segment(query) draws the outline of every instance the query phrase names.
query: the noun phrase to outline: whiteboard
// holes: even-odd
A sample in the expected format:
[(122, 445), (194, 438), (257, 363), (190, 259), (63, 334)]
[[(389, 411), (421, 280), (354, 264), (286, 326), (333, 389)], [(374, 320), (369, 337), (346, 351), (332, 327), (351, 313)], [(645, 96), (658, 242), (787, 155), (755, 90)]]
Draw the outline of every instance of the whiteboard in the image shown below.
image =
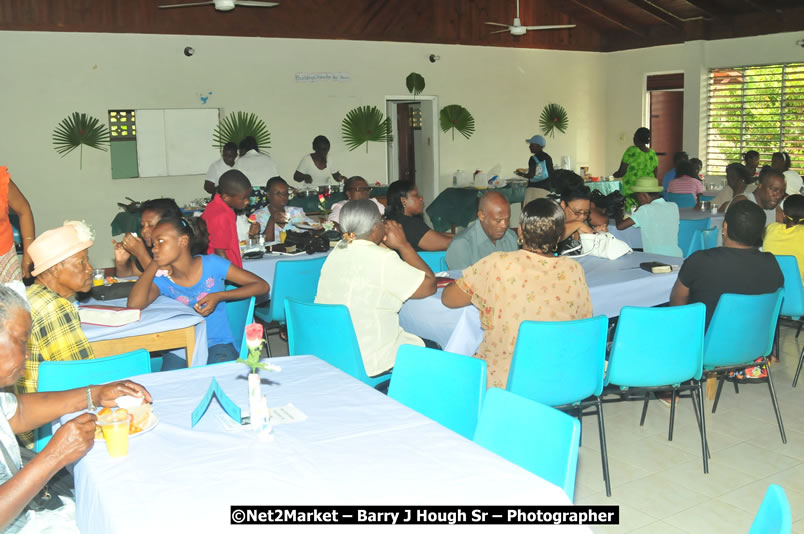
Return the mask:
[(220, 153), (213, 145), (213, 133), (219, 122), (219, 108), (202, 108), (198, 109), (154, 109), (136, 110), (136, 132), (139, 176), (145, 177), (205, 174), (210, 164), (220, 158)]

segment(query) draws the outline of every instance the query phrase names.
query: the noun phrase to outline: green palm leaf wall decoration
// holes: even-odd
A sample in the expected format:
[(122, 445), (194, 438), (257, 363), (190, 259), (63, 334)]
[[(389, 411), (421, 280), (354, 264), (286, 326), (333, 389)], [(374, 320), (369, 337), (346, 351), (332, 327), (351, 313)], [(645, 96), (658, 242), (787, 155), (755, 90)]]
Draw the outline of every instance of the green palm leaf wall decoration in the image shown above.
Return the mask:
[(109, 129), (97, 119), (84, 113), (74, 112), (59, 123), (53, 133), (52, 138), (55, 150), (63, 157), (78, 147), (80, 151), (80, 167), (82, 169), (83, 145), (106, 152), (110, 139)]
[(561, 105), (551, 103), (544, 108), (541, 114), (539, 123), (543, 133), (554, 138), (555, 130), (557, 130), (561, 133), (565, 133), (568, 127), (568, 115), (565, 109)]
[(454, 134), (456, 130), (467, 139), (475, 132), (475, 122), (473, 117), (467, 109), (460, 105), (448, 105), (441, 109), (440, 114), (440, 124), (442, 132), (447, 132), (452, 130), (452, 138), (454, 141)]
[(425, 81), (422, 75), (418, 73), (412, 72), (407, 76), (406, 81), (406, 86), (408, 90), (414, 97), (422, 93), (425, 87)]
[(270, 148), (270, 134), (264, 121), (253, 113), (239, 112), (232, 112), (221, 120), (213, 133), (213, 146), (221, 150), (227, 142), (233, 142), (238, 145), (244, 139), (249, 136), (255, 137), (257, 143), (258, 149), (262, 150)]
[(383, 113), (376, 106), (362, 106), (350, 110), (342, 122), (342, 137), (350, 152), (365, 143), (368, 153), (368, 142), (389, 142), (393, 139), (390, 119), (384, 117)]

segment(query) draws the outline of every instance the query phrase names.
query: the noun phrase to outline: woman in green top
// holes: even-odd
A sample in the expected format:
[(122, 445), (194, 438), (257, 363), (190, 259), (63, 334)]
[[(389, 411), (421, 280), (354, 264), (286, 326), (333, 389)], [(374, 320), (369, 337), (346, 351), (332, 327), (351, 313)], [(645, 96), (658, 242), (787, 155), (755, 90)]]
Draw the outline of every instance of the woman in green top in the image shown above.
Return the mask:
[(616, 178), (622, 178), (622, 194), (627, 198), (626, 207), (629, 208), (635, 206), (636, 202), (632, 197), (632, 188), (637, 179), (643, 177), (656, 176), (658, 164), (658, 159), (656, 153), (648, 147), (651, 140), (651, 133), (649, 129), (641, 127), (636, 130), (633, 139), (633, 144), (624, 152), (619, 169), (612, 175)]

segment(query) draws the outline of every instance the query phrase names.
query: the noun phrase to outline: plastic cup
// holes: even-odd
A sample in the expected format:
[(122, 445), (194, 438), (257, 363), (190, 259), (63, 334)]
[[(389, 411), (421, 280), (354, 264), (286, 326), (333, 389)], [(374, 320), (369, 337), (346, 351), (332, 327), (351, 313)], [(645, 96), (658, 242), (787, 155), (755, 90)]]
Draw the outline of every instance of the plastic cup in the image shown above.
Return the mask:
[(123, 419), (113, 415), (99, 418), (98, 423), (101, 427), (108, 452), (111, 457), (125, 457), (128, 453), (129, 430), (130, 424), (130, 418), (127, 414)]
[(93, 274), (93, 286), (100, 286), (104, 285), (105, 277), (105, 269), (94, 269)]

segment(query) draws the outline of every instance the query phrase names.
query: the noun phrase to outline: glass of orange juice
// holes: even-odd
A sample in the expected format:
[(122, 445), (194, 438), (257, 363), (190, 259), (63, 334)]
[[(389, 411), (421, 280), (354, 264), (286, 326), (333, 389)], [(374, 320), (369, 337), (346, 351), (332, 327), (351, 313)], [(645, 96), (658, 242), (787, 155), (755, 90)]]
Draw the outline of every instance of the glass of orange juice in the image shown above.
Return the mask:
[(128, 455), (128, 442), (131, 417), (126, 410), (121, 409), (99, 417), (98, 423), (101, 427), (104, 438), (110, 456), (115, 457), (123, 457)]

